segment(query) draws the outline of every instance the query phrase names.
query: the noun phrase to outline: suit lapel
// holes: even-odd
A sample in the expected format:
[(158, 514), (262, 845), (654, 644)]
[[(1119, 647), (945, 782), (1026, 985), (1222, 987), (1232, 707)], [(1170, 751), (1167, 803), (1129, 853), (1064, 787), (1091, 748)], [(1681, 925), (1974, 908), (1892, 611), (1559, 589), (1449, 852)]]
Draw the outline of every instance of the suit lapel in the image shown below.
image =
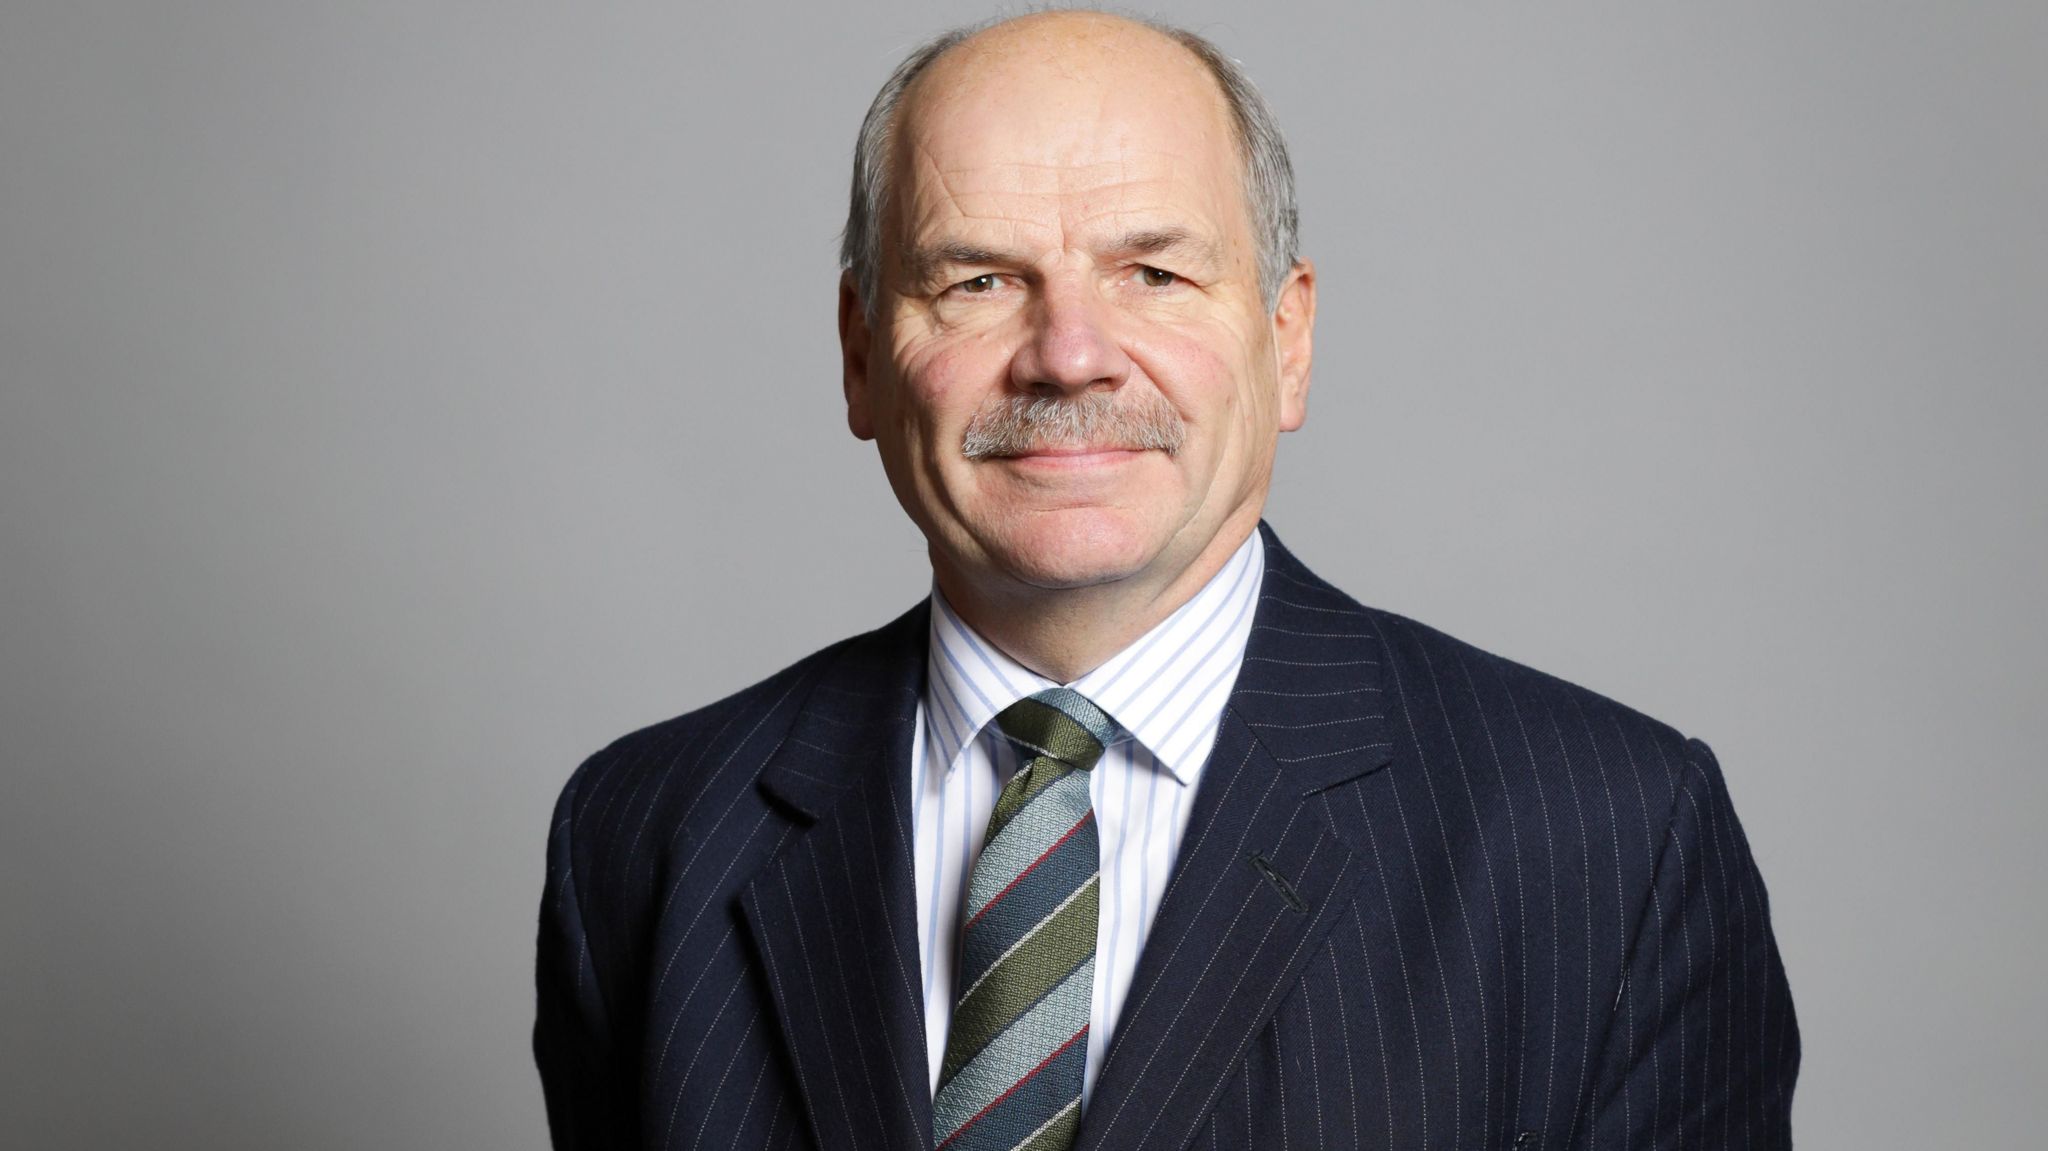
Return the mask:
[(931, 1147), (931, 1115), (915, 928), (915, 892), (910, 847), (909, 773), (914, 717), (924, 678), (929, 606), (921, 605), (890, 625), (851, 642), (822, 674), (798, 719), (760, 776), (760, 787), (795, 816), (800, 825), (791, 844), (752, 879), (740, 897), (815, 1141), (825, 1149)]
[(1130, 994), (1082, 1124), (1076, 1151), (1184, 1147), (1212, 1109), (1218, 1094), (1334, 922), (1346, 912), (1366, 861), (1329, 825), (1321, 793), (1386, 765), (1391, 753), (1380, 706), (1380, 653), (1371, 625), (1357, 605), (1307, 571), (1263, 524), (1267, 566), (1245, 659), (1200, 783), (1180, 858), (1141, 956)]
[[(1267, 567), (1246, 656), (1200, 785), (1174, 879), (1162, 902), (1079, 1134), (1077, 1151), (1185, 1146), (1213, 1108), (1218, 1094), (1350, 900), (1371, 861), (1330, 826), (1322, 793), (1386, 766), (1392, 752), (1381, 709), (1379, 646), (1358, 605), (1308, 572), (1263, 524)], [(759, 782), (801, 825), (792, 843), (749, 882), (740, 901), (815, 1140), (825, 1149), (932, 1147), (931, 1121), (915, 923), (908, 773), (915, 708), (923, 689), (929, 606), (922, 604), (887, 627), (851, 642), (825, 670)]]

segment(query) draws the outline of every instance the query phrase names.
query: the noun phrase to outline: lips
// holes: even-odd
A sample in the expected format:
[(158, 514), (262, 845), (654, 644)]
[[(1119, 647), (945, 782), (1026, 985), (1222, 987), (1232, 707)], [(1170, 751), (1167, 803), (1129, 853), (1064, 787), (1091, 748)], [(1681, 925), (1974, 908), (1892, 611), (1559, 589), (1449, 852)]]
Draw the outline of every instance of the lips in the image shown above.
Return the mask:
[(1036, 469), (1076, 470), (1103, 467), (1112, 467), (1147, 454), (1148, 449), (1102, 446), (1057, 445), (1040, 447), (1015, 455), (995, 457), (1013, 464)]
[(1086, 461), (1090, 459), (1109, 459), (1113, 457), (1132, 457), (1152, 450), (1126, 444), (1033, 444), (1023, 451), (998, 455), (990, 459), (1041, 459), (1045, 461)]
[(1135, 453), (1144, 449), (1115, 445), (1044, 445), (1033, 447), (1011, 458), (1068, 457)]

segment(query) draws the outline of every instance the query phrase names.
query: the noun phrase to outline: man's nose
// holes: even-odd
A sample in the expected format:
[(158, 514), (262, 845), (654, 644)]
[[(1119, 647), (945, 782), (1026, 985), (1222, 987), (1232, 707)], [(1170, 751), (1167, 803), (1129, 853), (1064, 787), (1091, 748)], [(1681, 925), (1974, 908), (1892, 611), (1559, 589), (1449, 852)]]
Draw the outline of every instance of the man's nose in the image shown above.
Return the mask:
[(1078, 393), (1098, 386), (1115, 388), (1128, 378), (1132, 365), (1113, 331), (1114, 312), (1093, 285), (1063, 280), (1046, 286), (1029, 308), (1027, 322), (1030, 326), (1026, 340), (1012, 361), (1012, 381), (1019, 389), (1033, 394)]

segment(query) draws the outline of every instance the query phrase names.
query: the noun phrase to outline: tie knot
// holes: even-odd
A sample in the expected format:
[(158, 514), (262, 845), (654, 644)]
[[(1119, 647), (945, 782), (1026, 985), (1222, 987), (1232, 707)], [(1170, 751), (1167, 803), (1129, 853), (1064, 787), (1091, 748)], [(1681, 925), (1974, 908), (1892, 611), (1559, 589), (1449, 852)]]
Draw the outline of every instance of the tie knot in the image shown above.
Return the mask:
[(1053, 758), (1077, 770), (1090, 771), (1119, 729), (1115, 721), (1083, 695), (1066, 687), (1043, 690), (1016, 702), (995, 716), (999, 729), (1027, 760), (1042, 756)]

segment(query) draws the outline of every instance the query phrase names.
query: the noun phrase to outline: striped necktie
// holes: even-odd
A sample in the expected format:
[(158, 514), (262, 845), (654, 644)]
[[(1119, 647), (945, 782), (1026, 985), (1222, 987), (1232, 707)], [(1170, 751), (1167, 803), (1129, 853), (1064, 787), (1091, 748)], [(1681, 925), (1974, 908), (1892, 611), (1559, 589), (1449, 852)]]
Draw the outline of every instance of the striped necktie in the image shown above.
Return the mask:
[(997, 798), (980, 855), (971, 873), (955, 1004), (933, 1110), (940, 1151), (1067, 1151), (1078, 1129), (1092, 997), (1099, 886), (1098, 836), (1090, 799), (1089, 772), (1117, 730), (1114, 721), (1080, 693), (1056, 687), (1020, 700), (997, 715), (996, 722), (1024, 762)]

